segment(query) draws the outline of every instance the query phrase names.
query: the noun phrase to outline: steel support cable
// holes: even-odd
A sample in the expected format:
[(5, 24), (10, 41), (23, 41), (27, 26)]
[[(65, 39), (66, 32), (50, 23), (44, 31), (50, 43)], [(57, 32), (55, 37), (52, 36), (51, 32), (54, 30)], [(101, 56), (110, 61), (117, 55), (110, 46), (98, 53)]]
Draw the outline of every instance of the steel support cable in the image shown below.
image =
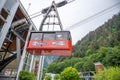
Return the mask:
[(36, 12), (30, 15), (31, 16), (41, 13), (43, 11), (40, 11)]
[(68, 0), (67, 0), (67, 4), (71, 3), (72, 2), (76, 0), (70, 0), (72, 1)]
[[(49, 7), (43, 9), (42, 10), (37, 12), (30, 15), (31, 18), (29, 19), (35, 18), (41, 15), (46, 13), (48, 11)], [(70, 0), (72, 1), (68, 0), (65, 0), (59, 3), (54, 4), (57, 6), (55, 7), (61, 7), (74, 1), (76, 0)]]
[(31, 19), (36, 18), (37, 17), (41, 15), (42, 15), (42, 13), (37, 15), (36, 15), (32, 17), (29, 18)]
[[(68, 3), (68, 2), (66, 2), (70, 0), (65, 1), (67, 0), (65, 0), (61, 2), (56, 4), (57, 7), (61, 7)], [(44, 9), (45, 11), (45, 12), (50, 8), (48, 7), (46, 8), (45, 8), (40, 11), (34, 13), (29, 16), (31, 16), (41, 13), (43, 13)], [(75, 0), (73, 0), (69, 2), (71, 2)]]
[(118, 8), (120, 3), (120, 2), (116, 4), (111, 6), (111, 7), (105, 9), (87, 18), (83, 20), (78, 22), (67, 28), (65, 29), (68, 30), (75, 28), (80, 26), (76, 26), (78, 25), (81, 25), (86, 23), (94, 19), (97, 19), (95, 18), (101, 15), (101, 14), (105, 14), (105, 13), (110, 11), (117, 7)]

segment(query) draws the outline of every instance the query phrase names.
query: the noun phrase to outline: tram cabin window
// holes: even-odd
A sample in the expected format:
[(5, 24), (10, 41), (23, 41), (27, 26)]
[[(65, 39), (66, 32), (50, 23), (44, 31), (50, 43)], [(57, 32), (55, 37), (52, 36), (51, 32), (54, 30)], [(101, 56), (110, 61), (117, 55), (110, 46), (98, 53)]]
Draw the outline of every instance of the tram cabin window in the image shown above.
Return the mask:
[(42, 37), (43, 33), (32, 33), (30, 37), (30, 40), (42, 40)]

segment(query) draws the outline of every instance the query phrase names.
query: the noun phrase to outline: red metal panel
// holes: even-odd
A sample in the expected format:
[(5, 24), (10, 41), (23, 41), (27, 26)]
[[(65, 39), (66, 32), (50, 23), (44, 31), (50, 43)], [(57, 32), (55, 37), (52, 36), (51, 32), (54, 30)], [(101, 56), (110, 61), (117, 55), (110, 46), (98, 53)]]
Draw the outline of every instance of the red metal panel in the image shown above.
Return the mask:
[(44, 41), (40, 40), (31, 40), (28, 42), (27, 49), (27, 50), (30, 54), (34, 55), (38, 55), (53, 56), (71, 56), (72, 54), (72, 41), (70, 40), (42, 40)]
[(39, 40), (31, 40), (28, 42), (27, 49), (29, 49), (33, 50), (40, 49), (42, 47), (43, 41)]
[(47, 43), (46, 45), (42, 45), (42, 49), (46, 50), (50, 50), (48, 49), (53, 50), (68, 50), (70, 46), (69, 45), (69, 41), (67, 40), (45, 40), (42, 42)]
[(50, 50), (48, 49), (53, 50), (69, 50), (71, 46), (69, 45), (71, 44), (69, 40), (43, 40), (45, 41), (37, 40), (30, 40), (28, 43), (27, 49), (36, 50), (36, 49), (40, 49), (41, 51), (41, 49), (46, 50)]

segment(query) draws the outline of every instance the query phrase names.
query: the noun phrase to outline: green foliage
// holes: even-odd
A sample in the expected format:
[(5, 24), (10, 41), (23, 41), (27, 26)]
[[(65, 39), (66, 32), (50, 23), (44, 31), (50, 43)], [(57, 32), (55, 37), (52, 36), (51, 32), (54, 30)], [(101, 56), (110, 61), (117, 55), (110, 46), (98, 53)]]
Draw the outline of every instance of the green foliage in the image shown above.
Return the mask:
[(60, 79), (60, 75), (59, 74), (55, 74), (54, 79), (55, 80), (59, 80)]
[(66, 67), (68, 68), (65, 68), (63, 72), (61, 72), (60, 76), (61, 80), (81, 80), (80, 77), (80, 76), (75, 68), (70, 67)]
[(103, 61), (104, 65), (109, 66), (113, 66), (120, 65), (120, 48), (119, 47), (115, 47), (110, 49), (108, 49), (110, 50), (106, 52), (106, 55), (103, 59)]
[(48, 74), (49, 72), (54, 73), (59, 73), (65, 69), (67, 67), (74, 66), (78, 61), (79, 63), (79, 58), (74, 58), (73, 56), (73, 58), (65, 60), (61, 62), (54, 62), (49, 65), (48, 64), (47, 70)]
[(93, 53), (92, 49), (88, 49), (86, 52), (86, 55), (91, 55)]
[(120, 80), (120, 67), (110, 67), (108, 68), (104, 68), (104, 71), (100, 71), (96, 74), (94, 76), (96, 80)]
[(84, 72), (89, 71), (94, 71), (94, 65), (93, 61), (89, 60), (88, 60), (84, 62), (83, 66), (83, 70)]
[[(94, 62), (99, 62), (103, 63), (104, 66), (113, 66), (120, 65), (120, 48), (115, 46), (116, 47), (102, 47), (95, 53), (88, 56), (86, 56), (83, 58), (76, 58), (74, 57), (70, 59), (62, 61), (63, 62), (57, 62), (53, 65), (51, 66), (51, 70), (54, 70), (52, 71), (51, 72), (59, 73), (65, 69), (67, 67), (71, 66), (75, 68), (79, 71), (85, 71), (83, 72), (90, 71), (94, 71)], [(55, 67), (56, 65), (56, 69)]]
[(56, 73), (57, 71), (56, 72), (57, 66), (56, 64), (58, 64), (54, 62), (50, 64), (49, 64), (47, 68), (47, 70), (48, 74), (50, 71), (52, 73)]
[(52, 79), (51, 75), (47, 75), (46, 77), (45, 75), (45, 80), (51, 80)]
[(103, 58), (106, 56), (107, 52), (110, 53), (108, 51), (111, 49), (108, 47), (101, 47), (97, 52), (96, 60), (102, 62)]
[(84, 62), (79, 62), (75, 64), (74, 67), (75, 69), (76, 67), (77, 71), (82, 72), (83, 70), (83, 66)]
[(46, 68), (43, 68), (42, 76), (42, 80), (45, 78)]
[(36, 78), (34, 74), (34, 73), (26, 71), (27, 70), (22, 70), (21, 72), (20, 70), (19, 79), (20, 80), (36, 80)]

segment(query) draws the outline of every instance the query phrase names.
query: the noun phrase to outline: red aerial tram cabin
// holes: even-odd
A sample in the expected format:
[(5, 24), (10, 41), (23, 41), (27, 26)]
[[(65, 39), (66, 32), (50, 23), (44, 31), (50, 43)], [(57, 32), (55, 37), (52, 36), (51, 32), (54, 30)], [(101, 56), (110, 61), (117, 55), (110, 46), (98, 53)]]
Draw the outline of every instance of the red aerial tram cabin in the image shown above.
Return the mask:
[(39, 31), (37, 32), (31, 32), (27, 47), (27, 51), (31, 54), (35, 55), (39, 55), (54, 56), (71, 56), (72, 54), (72, 43), (71, 36), (69, 31)]

